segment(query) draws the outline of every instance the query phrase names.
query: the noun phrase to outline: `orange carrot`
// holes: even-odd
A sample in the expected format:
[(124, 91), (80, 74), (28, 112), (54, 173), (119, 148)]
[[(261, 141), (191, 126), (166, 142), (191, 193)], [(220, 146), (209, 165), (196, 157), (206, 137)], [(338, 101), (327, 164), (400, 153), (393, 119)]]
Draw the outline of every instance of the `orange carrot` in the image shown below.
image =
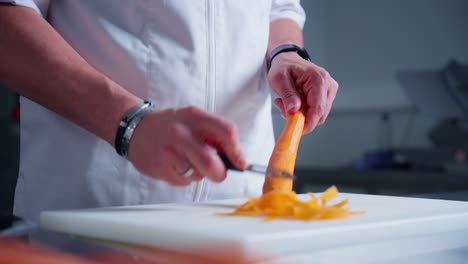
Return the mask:
[[(268, 171), (279, 171), (288, 173), (293, 176), (297, 152), (303, 131), (305, 121), (306, 105), (307, 104), (303, 103), (299, 111), (289, 116), (285, 127), (276, 143), (268, 164)], [(263, 194), (273, 190), (292, 191), (293, 179), (291, 178), (277, 177), (279, 175), (270, 175), (267, 171), (267, 173), (263, 187)]]

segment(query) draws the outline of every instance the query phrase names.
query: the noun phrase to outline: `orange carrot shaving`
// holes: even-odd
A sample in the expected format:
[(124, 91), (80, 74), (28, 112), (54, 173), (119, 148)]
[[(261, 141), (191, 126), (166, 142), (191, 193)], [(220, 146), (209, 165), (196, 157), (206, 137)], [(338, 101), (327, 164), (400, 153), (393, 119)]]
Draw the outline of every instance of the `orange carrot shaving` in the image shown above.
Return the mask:
[(365, 212), (353, 212), (348, 208), (343, 207), (350, 201), (347, 198), (334, 205), (327, 206), (326, 203), (336, 197), (338, 193), (338, 190), (334, 185), (325, 191), (321, 196), (317, 197), (311, 193), (308, 193), (312, 200), (304, 201), (298, 199), (294, 191), (275, 190), (264, 194), (258, 198), (250, 197), (247, 202), (239, 206), (235, 211), (223, 215), (240, 216), (264, 216), (266, 222), (279, 218), (284, 218), (304, 220), (313, 220), (336, 219), (345, 218), (349, 216), (363, 213)]

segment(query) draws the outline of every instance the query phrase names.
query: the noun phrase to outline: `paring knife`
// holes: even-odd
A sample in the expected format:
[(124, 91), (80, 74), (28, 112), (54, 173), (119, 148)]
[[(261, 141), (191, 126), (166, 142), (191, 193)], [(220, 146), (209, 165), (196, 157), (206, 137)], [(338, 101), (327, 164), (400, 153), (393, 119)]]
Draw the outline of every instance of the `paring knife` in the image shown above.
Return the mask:
[(246, 168), (243, 170), (235, 167), (225, 154), (219, 154), (220, 157), (227, 169), (231, 170), (240, 171), (248, 171), (260, 174), (264, 176), (269, 175), (267, 176), (276, 177), (287, 178), (294, 179), (295, 177), (289, 173), (275, 169), (269, 168), (267, 166), (256, 164), (251, 164)]

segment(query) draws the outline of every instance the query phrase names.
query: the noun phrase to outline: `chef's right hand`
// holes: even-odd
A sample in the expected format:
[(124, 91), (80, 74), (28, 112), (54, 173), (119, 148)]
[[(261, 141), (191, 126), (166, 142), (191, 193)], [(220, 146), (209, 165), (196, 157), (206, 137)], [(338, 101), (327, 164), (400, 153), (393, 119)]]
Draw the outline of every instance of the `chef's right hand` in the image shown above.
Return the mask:
[[(226, 177), (226, 169), (216, 151), (225, 153), (234, 165), (243, 169), (247, 164), (239, 142), (238, 130), (234, 123), (222, 117), (196, 107), (187, 107), (155, 111), (145, 116), (136, 128), (129, 146), (128, 158), (142, 174), (156, 179), (165, 181), (172, 185), (182, 186), (187, 185), (194, 181), (199, 181), (205, 177), (216, 182), (222, 182)], [(194, 171), (193, 175), (187, 178), (182, 176), (191, 167)]]

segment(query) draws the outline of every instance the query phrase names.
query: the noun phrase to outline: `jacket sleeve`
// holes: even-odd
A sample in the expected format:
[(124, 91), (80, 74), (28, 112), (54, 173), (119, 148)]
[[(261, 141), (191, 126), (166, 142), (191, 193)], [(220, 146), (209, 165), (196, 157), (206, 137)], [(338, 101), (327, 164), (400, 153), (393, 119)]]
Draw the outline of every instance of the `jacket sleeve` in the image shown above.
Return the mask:
[(50, 1), (51, 0), (0, 0), (0, 4), (10, 4), (20, 6), (30, 7), (31, 8), (41, 15), (41, 16), (46, 17)]
[(287, 18), (292, 20), (296, 22), (300, 27), (302, 29), (304, 25), (306, 16), (304, 10), (301, 5), (299, 0), (272, 0), (272, 6), (270, 16), (270, 22), (279, 19)]

